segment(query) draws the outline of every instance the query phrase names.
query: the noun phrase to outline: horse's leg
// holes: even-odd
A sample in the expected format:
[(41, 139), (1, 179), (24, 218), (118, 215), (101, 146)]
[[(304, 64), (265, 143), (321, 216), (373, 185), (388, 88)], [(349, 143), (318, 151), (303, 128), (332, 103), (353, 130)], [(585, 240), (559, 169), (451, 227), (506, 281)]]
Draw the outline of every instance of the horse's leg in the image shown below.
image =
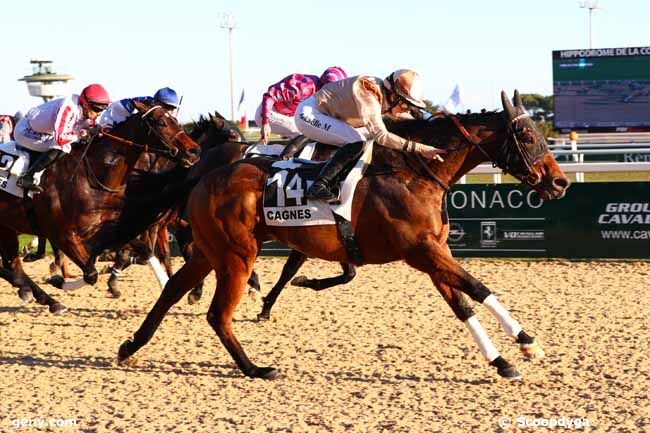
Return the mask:
[(47, 282), (56, 287), (65, 290), (75, 290), (80, 288), (87, 284), (90, 285), (95, 285), (98, 277), (98, 273), (95, 267), (96, 255), (90, 255), (84, 245), (83, 241), (77, 233), (73, 232), (69, 232), (64, 239), (59, 240), (66, 245), (58, 245), (62, 251), (67, 251), (69, 259), (73, 261), (83, 272), (83, 279), (65, 283), (64, 277), (59, 276), (55, 276), (48, 278)]
[(255, 256), (246, 258), (237, 254), (225, 253), (220, 257), (210, 256), (212, 267), (219, 270), (217, 274), (217, 286), (207, 316), (207, 320), (219, 337), (221, 341), (244, 374), (249, 377), (271, 379), (277, 375), (277, 369), (270, 367), (258, 367), (250, 361), (233, 332), (232, 325), (232, 318), (243, 294), (247, 282), (251, 274)]
[(163, 265), (168, 275), (173, 275), (173, 268), (171, 262), (171, 253), (169, 243), (169, 233), (166, 224), (163, 224), (158, 230), (156, 237), (156, 241), (155, 250), (157, 255), (159, 259)]
[(182, 297), (200, 281), (204, 279), (211, 270), (210, 264), (198, 250), (180, 269), (177, 273), (172, 276), (161, 293), (155, 304), (137, 331), (135, 332), (133, 340), (126, 340), (120, 347), (118, 353), (118, 364), (129, 364), (129, 358), (133, 355), (150, 340), (166, 314), (173, 305), (179, 302)]
[(304, 276), (295, 277), (291, 282), (291, 284), (301, 287), (311, 288), (312, 289), (318, 291), (330, 288), (339, 285), (349, 283), (356, 275), (356, 271), (354, 265), (342, 262), (339, 263), (344, 273), (338, 276), (320, 279), (309, 279)]
[(120, 289), (119, 291), (118, 286), (119, 277), (122, 271), (127, 268), (130, 264), (130, 251), (127, 249), (121, 249), (116, 255), (114, 263), (111, 269), (111, 274), (107, 283), (108, 287), (109, 294), (114, 298), (119, 298), (121, 295)]
[(291, 278), (295, 275), (306, 260), (307, 256), (296, 250), (292, 250), (282, 270), (280, 277), (267, 296), (263, 297), (263, 306), (262, 311), (257, 315), (258, 320), (268, 320), (270, 317), (270, 313), (273, 306), (281, 292)]
[[(24, 247), (23, 262), (31, 262), (39, 260), (45, 256), (47, 239), (42, 236), (37, 236), (32, 239), (29, 244)], [(38, 250), (35, 252), (31, 252), (34, 247)]]
[(59, 249), (53, 247), (53, 252), (55, 257), (55, 261), (61, 270), (61, 273), (64, 278), (71, 278), (72, 274), (70, 270), (70, 261), (66, 257), (64, 253)]
[(67, 311), (67, 307), (52, 298), (27, 276), (23, 269), (19, 254), (19, 243), (17, 233), (8, 228), (0, 227), (0, 254), (2, 257), (3, 267), (0, 271), (0, 277), (6, 280), (15, 287), (19, 288), (19, 295), (22, 300), (29, 301), (34, 297), (40, 305), (48, 305), (51, 313), (57, 314), (61, 314)]
[[(406, 259), (407, 263), (417, 269), (429, 274), (433, 281), (440, 285), (439, 289), (450, 305), (461, 302), (454, 299), (453, 291), (449, 292), (449, 288), (458, 290), (468, 295), (477, 302), (482, 303), (491, 295), (490, 290), (479, 281), (468, 273), (453, 259), (447, 246), (440, 246), (434, 241), (422, 245), (414, 250)], [(468, 316), (464, 314), (463, 320), (487, 361), (497, 369), (498, 374), (504, 377), (516, 379), (521, 377), (514, 367), (503, 358), (493, 344), (475, 315)], [(508, 332), (521, 345), (527, 345), (534, 344), (534, 340), (521, 330), (521, 326), (508, 315)], [(501, 314), (502, 326), (505, 322), (506, 316)], [(489, 308), (494, 308), (495, 304), (490, 304)]]
[[(186, 223), (182, 226), (177, 228), (175, 232), (175, 237), (179, 248), (185, 260), (188, 261), (194, 252), (194, 248), (191, 228)], [(202, 297), (203, 281), (200, 281), (190, 292), (188, 295), (188, 303), (191, 305), (198, 303)]]

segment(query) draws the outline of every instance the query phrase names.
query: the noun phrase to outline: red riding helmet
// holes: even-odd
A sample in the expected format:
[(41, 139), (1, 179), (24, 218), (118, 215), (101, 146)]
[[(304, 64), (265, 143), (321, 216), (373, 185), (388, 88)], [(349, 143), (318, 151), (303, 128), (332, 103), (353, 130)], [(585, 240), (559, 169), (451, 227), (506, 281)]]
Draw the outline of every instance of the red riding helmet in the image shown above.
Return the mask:
[(79, 97), (79, 101), (86, 104), (94, 104), (102, 106), (107, 106), (111, 101), (108, 93), (104, 87), (99, 84), (91, 84), (84, 88), (81, 93)]

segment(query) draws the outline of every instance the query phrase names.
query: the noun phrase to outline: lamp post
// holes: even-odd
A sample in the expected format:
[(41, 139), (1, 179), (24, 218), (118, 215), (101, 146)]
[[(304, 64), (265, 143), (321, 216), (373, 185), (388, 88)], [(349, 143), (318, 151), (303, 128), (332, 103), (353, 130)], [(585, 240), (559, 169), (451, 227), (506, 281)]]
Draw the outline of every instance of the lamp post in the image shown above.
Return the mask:
[(598, 1), (579, 1), (578, 3), (580, 8), (587, 9), (589, 10), (589, 49), (593, 48), (592, 47), (592, 14), (593, 10), (598, 9), (603, 9), (603, 7), (598, 4)]
[(232, 34), (233, 30), (238, 27), (233, 15), (229, 13), (223, 13), (222, 16), (221, 23), (220, 27), (228, 30), (229, 59), (230, 85), (230, 94), (231, 116), (231, 120), (235, 120), (234, 109), (234, 94), (233, 71), (233, 57)]

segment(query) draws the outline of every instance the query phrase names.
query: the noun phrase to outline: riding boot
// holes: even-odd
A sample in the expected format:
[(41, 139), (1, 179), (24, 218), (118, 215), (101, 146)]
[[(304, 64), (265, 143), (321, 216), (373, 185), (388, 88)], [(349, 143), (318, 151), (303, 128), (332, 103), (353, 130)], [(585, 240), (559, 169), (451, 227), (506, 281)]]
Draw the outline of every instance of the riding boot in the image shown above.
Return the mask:
[(361, 156), (365, 142), (361, 141), (347, 144), (340, 148), (322, 168), (317, 178), (306, 193), (306, 198), (312, 200), (321, 200), (329, 202), (336, 200), (338, 198), (331, 189), (335, 185), (338, 178), (345, 168), (352, 164)]
[(35, 161), (33, 162), (25, 173), (16, 180), (16, 185), (27, 190), (39, 193), (43, 192), (43, 190), (39, 185), (35, 184), (34, 177), (36, 173), (45, 169), (57, 160), (63, 152), (57, 149), (49, 149), (39, 155)]
[(283, 150), (280, 155), (280, 159), (285, 160), (291, 159), (296, 155), (300, 153), (305, 146), (309, 141), (309, 139), (303, 135), (299, 135), (293, 139), (287, 144)]

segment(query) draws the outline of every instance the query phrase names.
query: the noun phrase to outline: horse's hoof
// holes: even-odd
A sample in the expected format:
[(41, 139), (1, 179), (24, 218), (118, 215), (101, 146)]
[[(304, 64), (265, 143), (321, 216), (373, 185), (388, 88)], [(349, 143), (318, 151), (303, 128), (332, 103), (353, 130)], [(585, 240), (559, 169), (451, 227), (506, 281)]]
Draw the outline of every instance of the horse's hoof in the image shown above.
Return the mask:
[(306, 283), (308, 279), (306, 276), (297, 276), (299, 277), (295, 277), (291, 282), (292, 285), (302, 287), (307, 287)]
[(520, 380), (522, 379), (522, 375), (518, 372), (514, 366), (511, 366), (506, 368), (497, 370), (497, 373), (502, 377), (509, 380)]
[(129, 352), (126, 345), (133, 342), (130, 340), (125, 340), (120, 346), (118, 350), (117, 363), (119, 366), (123, 366), (128, 367), (135, 365), (135, 358)]
[(35, 300), (32, 291), (29, 287), (22, 287), (18, 289), (18, 294), (21, 300), (26, 303), (30, 303), (34, 301)]
[(248, 297), (254, 302), (256, 302), (262, 298), (261, 294), (258, 290), (253, 288), (249, 288), (248, 293)]
[(121, 297), (121, 292), (117, 289), (110, 289), (108, 290), (110, 297), (116, 299)]
[(194, 292), (190, 292), (187, 297), (188, 303), (190, 305), (194, 305), (200, 302), (201, 296), (193, 293)]
[(272, 367), (255, 367), (247, 376), (254, 378), (271, 379), (275, 379), (278, 374), (278, 370)]
[(68, 308), (64, 305), (58, 302), (54, 303), (55, 304), (50, 305), (49, 309), (50, 313), (57, 315), (59, 315), (63, 314), (68, 311)]
[(56, 264), (56, 262), (52, 262), (49, 266), (49, 271), (50, 275), (62, 275), (63, 273), (61, 267)]
[(262, 312), (257, 315), (257, 320), (260, 321), (266, 321), (270, 320), (270, 312), (265, 311), (263, 310)]
[(63, 277), (60, 275), (55, 275), (46, 279), (45, 282), (59, 289), (62, 289), (65, 281)]
[(537, 342), (534, 342), (530, 344), (520, 344), (520, 350), (523, 355), (526, 359), (539, 359), (544, 358), (545, 354), (544, 350), (541, 347)]
[(493, 360), (489, 365), (497, 367), (497, 373), (502, 377), (511, 380), (519, 380), (522, 378), (521, 374), (517, 371), (515, 367), (509, 363), (503, 358), (499, 356)]

